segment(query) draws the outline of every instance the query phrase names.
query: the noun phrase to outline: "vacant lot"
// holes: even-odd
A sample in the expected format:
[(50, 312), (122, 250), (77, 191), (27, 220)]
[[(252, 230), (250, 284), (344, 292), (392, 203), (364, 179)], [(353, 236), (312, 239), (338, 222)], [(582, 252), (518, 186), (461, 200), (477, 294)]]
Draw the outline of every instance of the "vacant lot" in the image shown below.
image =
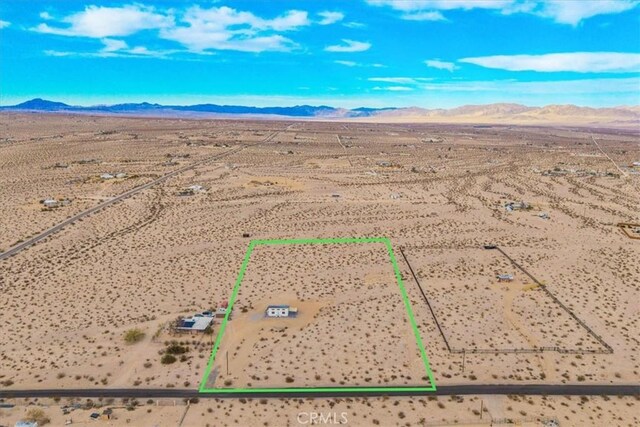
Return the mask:
[[(403, 385), (429, 385), (427, 374), (386, 246), (382, 243), (342, 243), (338, 244), (300, 244), (265, 246), (260, 244), (254, 250), (235, 302), (232, 320), (228, 322), (209, 381), (209, 386), (250, 388), (263, 387), (336, 387), (358, 386), (379, 387)], [(268, 305), (284, 305), (298, 309), (296, 317), (268, 318), (265, 313)]]

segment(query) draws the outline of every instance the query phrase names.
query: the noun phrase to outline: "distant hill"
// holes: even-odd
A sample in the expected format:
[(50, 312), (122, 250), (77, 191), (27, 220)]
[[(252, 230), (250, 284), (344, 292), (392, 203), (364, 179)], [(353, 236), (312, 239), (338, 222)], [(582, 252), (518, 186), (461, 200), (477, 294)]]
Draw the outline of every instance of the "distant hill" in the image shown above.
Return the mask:
[(61, 102), (57, 102), (45, 100), (40, 98), (36, 98), (11, 107), (5, 107), (6, 109), (29, 110), (51, 111), (55, 111), (71, 109), (74, 108), (70, 106)]
[(185, 113), (204, 113), (226, 115), (274, 115), (292, 117), (362, 117), (374, 114), (378, 111), (390, 109), (376, 109), (364, 108), (353, 110), (349, 110), (324, 106), (301, 105), (289, 107), (261, 107), (211, 104), (200, 104), (184, 106), (178, 105), (167, 105), (153, 104), (145, 102), (108, 105), (82, 106), (74, 106), (63, 103), (36, 98), (13, 106), (0, 107), (0, 110), (25, 111), (69, 112), (131, 114), (140, 113), (176, 114)]
[(263, 117), (267, 116), (301, 118), (338, 119), (350, 119), (380, 122), (425, 122), (468, 123), (521, 124), (562, 124), (636, 126), (640, 125), (640, 106), (624, 106), (609, 108), (594, 108), (571, 105), (550, 105), (542, 107), (532, 107), (511, 103), (498, 103), (483, 105), (467, 105), (449, 109), (425, 109), (417, 107), (397, 108), (370, 108), (364, 107), (352, 109), (337, 108), (323, 105), (319, 106), (301, 105), (286, 107), (262, 107), (212, 104), (180, 105), (163, 105), (144, 102), (108, 105), (78, 106), (36, 98), (13, 106), (0, 107), (4, 111), (57, 112), (95, 114), (170, 116), (206, 117), (211, 116), (248, 116)]

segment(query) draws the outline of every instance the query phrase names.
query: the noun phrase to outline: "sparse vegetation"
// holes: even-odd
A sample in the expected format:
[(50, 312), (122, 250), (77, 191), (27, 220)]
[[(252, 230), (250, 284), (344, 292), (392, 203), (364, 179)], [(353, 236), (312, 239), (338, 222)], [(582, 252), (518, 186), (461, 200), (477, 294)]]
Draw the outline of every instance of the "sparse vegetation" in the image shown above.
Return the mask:
[(138, 342), (144, 339), (145, 335), (145, 333), (141, 330), (137, 328), (127, 330), (124, 336), (124, 339), (127, 344), (133, 344)]

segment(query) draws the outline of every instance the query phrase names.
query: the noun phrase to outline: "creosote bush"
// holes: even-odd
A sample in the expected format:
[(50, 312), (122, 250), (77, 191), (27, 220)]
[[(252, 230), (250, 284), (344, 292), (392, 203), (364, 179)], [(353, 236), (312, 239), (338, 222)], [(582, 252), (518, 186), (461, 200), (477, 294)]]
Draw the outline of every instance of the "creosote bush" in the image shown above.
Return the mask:
[(140, 341), (145, 337), (145, 333), (141, 330), (137, 328), (136, 328), (128, 330), (125, 334), (124, 337), (125, 342), (129, 344), (132, 344), (136, 343)]
[(177, 361), (176, 357), (171, 354), (164, 354), (161, 359), (161, 363), (166, 365), (175, 363)]

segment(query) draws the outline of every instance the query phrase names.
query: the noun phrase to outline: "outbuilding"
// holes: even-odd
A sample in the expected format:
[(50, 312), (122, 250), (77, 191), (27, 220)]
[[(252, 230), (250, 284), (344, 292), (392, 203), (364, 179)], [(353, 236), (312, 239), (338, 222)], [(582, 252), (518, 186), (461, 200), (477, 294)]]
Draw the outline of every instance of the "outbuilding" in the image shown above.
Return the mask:
[(48, 208), (53, 208), (58, 207), (58, 201), (55, 199), (49, 198), (42, 201), (43, 205)]
[(286, 305), (269, 305), (266, 310), (266, 317), (294, 317), (297, 313), (297, 308)]

